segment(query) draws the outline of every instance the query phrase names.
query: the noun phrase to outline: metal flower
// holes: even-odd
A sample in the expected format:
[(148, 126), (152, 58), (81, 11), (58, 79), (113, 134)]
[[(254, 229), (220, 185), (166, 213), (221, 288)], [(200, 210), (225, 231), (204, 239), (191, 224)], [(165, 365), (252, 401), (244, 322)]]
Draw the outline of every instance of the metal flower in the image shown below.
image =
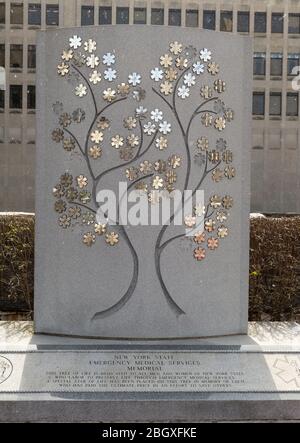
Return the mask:
[(71, 115), (67, 113), (64, 113), (60, 116), (59, 121), (60, 125), (64, 127), (65, 128), (72, 124), (72, 119)]
[(81, 189), (85, 188), (88, 184), (88, 178), (81, 174), (77, 178), (76, 176), (77, 186)]
[(81, 37), (80, 37), (76, 35), (75, 35), (69, 39), (69, 43), (70, 47), (74, 49), (78, 49), (82, 45), (82, 41)]
[(225, 81), (220, 80), (216, 80), (214, 83), (214, 88), (218, 93), (222, 93), (224, 92), (226, 88), (226, 84)]
[(157, 67), (153, 69), (152, 68), (150, 75), (151, 79), (157, 82), (161, 81), (163, 78), (163, 70), (162, 70)]
[(52, 192), (54, 197), (59, 198), (63, 196), (64, 196), (65, 192), (65, 188), (60, 184), (58, 184), (53, 188)]
[(173, 58), (169, 54), (165, 54), (160, 57), (160, 65), (164, 67), (165, 68), (167, 68), (172, 65)]
[(157, 138), (155, 142), (156, 146), (159, 150), (163, 150), (167, 148), (168, 146), (168, 139), (166, 137), (162, 136), (158, 138)]
[(69, 49), (71, 50), (64, 50), (62, 54), (62, 59), (67, 62), (71, 60), (73, 58), (73, 54), (74, 54), (73, 50)]
[(221, 161), (221, 156), (219, 151), (213, 150), (208, 152), (208, 158), (210, 162), (215, 164)]
[(96, 51), (97, 47), (96, 41), (92, 40), (93, 39), (88, 39), (84, 44), (84, 50), (89, 53), (94, 53), (92, 52)]
[(213, 181), (217, 183), (221, 181), (223, 178), (223, 171), (221, 169), (217, 168), (212, 172), (212, 177)]
[(63, 130), (60, 129), (56, 129), (52, 131), (52, 137), (53, 141), (57, 142), (57, 143), (61, 142), (64, 138), (64, 134)]
[(228, 235), (228, 228), (225, 226), (223, 225), (219, 227), (217, 231), (218, 237), (222, 238), (226, 238)]
[(178, 88), (178, 96), (183, 99), (187, 98), (188, 96), (189, 98), (190, 93), (190, 89), (184, 85), (182, 85), (182, 86)]
[(190, 228), (194, 227), (196, 224), (196, 217), (192, 215), (187, 215), (186, 217), (185, 215), (184, 221), (185, 225)]
[(93, 69), (98, 66), (99, 66), (100, 62), (100, 61), (99, 57), (93, 54), (89, 55), (86, 60), (86, 65), (89, 67)]
[(71, 186), (73, 182), (73, 176), (67, 172), (65, 174), (61, 175), (60, 180), (61, 185), (65, 187)]
[(114, 63), (115, 65), (115, 55), (109, 52), (105, 54), (104, 54), (102, 58), (103, 64), (109, 66), (113, 65)]
[(193, 72), (197, 74), (198, 75), (203, 74), (204, 72), (204, 67), (203, 63), (199, 62), (197, 62), (193, 64)]
[(170, 43), (170, 52), (174, 54), (175, 55), (177, 55), (181, 53), (183, 48), (183, 45), (182, 44), (177, 42), (178, 41), (175, 41)]
[(123, 97), (127, 96), (128, 95), (130, 90), (130, 86), (129, 85), (125, 83), (122, 83), (117, 86), (117, 93), (121, 95)]
[(177, 175), (175, 171), (171, 170), (169, 171), (167, 171), (165, 176), (167, 183), (172, 184), (176, 183), (177, 179)]
[(110, 121), (104, 116), (102, 116), (97, 123), (97, 127), (101, 130), (104, 130), (109, 128), (110, 126)]
[(57, 71), (59, 75), (63, 77), (65, 76), (67, 76), (65, 75), (69, 73), (69, 66), (65, 63), (63, 63), (57, 66)]
[(111, 89), (112, 88), (109, 88), (103, 91), (103, 99), (107, 101), (107, 102), (111, 102), (116, 99), (116, 91)]
[(81, 217), (81, 208), (77, 206), (71, 206), (70, 208), (69, 206), (68, 213), (69, 217), (71, 217), (73, 219), (79, 219), (77, 218)]
[(196, 78), (193, 74), (189, 72), (190, 73), (185, 74), (184, 77), (184, 84), (188, 86), (189, 87), (194, 86), (195, 84)]
[(163, 119), (163, 112), (156, 108), (152, 111), (151, 112), (151, 119), (155, 121), (157, 123)]
[(205, 242), (206, 238), (206, 236), (204, 232), (200, 232), (200, 231), (196, 233), (194, 237), (194, 242), (198, 244), (203, 243)]
[(225, 177), (229, 179), (233, 179), (235, 177), (236, 173), (236, 171), (234, 167), (228, 166), (227, 166), (224, 171), (224, 173)]
[(217, 140), (216, 145), (216, 149), (219, 149), (217, 150), (222, 151), (226, 150), (227, 146), (227, 141), (222, 138), (221, 138)]
[(207, 67), (208, 72), (212, 75), (217, 75), (219, 72), (220, 68), (218, 64), (214, 62), (210, 62), (209, 64), (208, 62), (208, 69)]
[(89, 148), (89, 156), (93, 158), (95, 160), (101, 157), (102, 155), (102, 148), (96, 145), (95, 145)]
[(87, 87), (85, 85), (81, 84), (77, 86), (76, 85), (75, 91), (75, 95), (81, 98), (87, 95)]
[(223, 222), (227, 220), (228, 218), (228, 214), (227, 212), (223, 210), (219, 210), (217, 213), (216, 218), (219, 222)]
[(227, 164), (232, 163), (233, 161), (233, 155), (232, 151), (228, 150), (227, 149), (224, 153), (223, 151), (222, 160)]
[(104, 71), (104, 79), (110, 82), (112, 82), (115, 78), (116, 80), (117, 72), (117, 71), (111, 68), (108, 68), (108, 69)]
[(139, 102), (142, 100), (144, 100), (146, 96), (146, 91), (143, 89), (139, 87), (136, 88), (136, 89), (132, 91), (132, 95), (133, 99)]
[(143, 128), (144, 128), (144, 133), (148, 135), (149, 135), (149, 136), (154, 134), (156, 130), (156, 125), (151, 122), (147, 122), (149, 123), (145, 124)]
[(233, 207), (233, 198), (230, 196), (226, 195), (223, 199), (222, 204), (223, 202), (223, 206), (225, 209), (229, 209)]
[(222, 117), (217, 117), (215, 120), (214, 124), (216, 129), (220, 131), (224, 130), (226, 126), (226, 120)]
[(200, 91), (200, 95), (204, 98), (207, 99), (211, 98), (213, 93), (212, 89), (208, 86), (207, 85), (202, 87), (201, 87)]
[(211, 58), (212, 52), (210, 51), (206, 48), (205, 48), (201, 50), (200, 51), (200, 59), (204, 61), (205, 62), (207, 62), (211, 60)]
[(91, 201), (91, 193), (86, 190), (83, 190), (79, 192), (79, 200), (83, 203), (87, 203)]
[(179, 57), (176, 59), (176, 63), (175, 63), (177, 68), (181, 70), (182, 70), (188, 67), (188, 60), (187, 58)]
[(197, 139), (197, 148), (202, 151), (207, 151), (209, 148), (209, 142), (208, 138), (203, 136)]
[(210, 250), (212, 250), (212, 251), (217, 249), (219, 245), (219, 239), (217, 238), (212, 237), (207, 240), (207, 245)]
[(56, 201), (54, 205), (54, 208), (56, 212), (61, 213), (65, 212), (66, 208), (66, 204), (63, 200), (59, 199), (61, 200)]
[(75, 143), (74, 139), (70, 138), (66, 139), (64, 139), (63, 144), (63, 148), (67, 151), (69, 152), (75, 149)]
[(200, 152), (199, 152), (195, 154), (194, 159), (195, 164), (199, 167), (201, 167), (205, 164), (206, 160), (206, 155)]
[(98, 84), (101, 80), (101, 73), (100, 73), (96, 70), (94, 70), (91, 74), (89, 78), (89, 81), (95, 85)]
[(206, 255), (206, 250), (202, 248), (196, 248), (194, 251), (194, 257), (197, 261), (201, 261), (205, 259)]
[(96, 236), (92, 233), (90, 232), (83, 234), (83, 242), (86, 246), (90, 247), (94, 244), (96, 240)]
[(207, 127), (211, 126), (213, 122), (213, 116), (209, 113), (204, 113), (201, 118), (201, 121), (204, 126)]
[(130, 147), (134, 147), (139, 145), (139, 137), (134, 134), (129, 134), (131, 135), (128, 135), (126, 139), (127, 143)]
[(164, 133), (162, 134), (166, 135), (171, 132), (171, 124), (166, 121), (164, 121), (159, 124), (159, 132)]
[(141, 75), (135, 72), (134, 72), (130, 74), (129, 73), (128, 79), (128, 83), (131, 85), (136, 86), (141, 83)]
[(107, 229), (107, 224), (96, 223), (94, 226), (94, 231), (97, 235), (101, 236), (106, 233)]
[(72, 202), (76, 200), (78, 197), (78, 192), (74, 187), (70, 187), (66, 189), (65, 196), (68, 201), (68, 202)]
[(103, 141), (104, 136), (103, 132), (96, 130), (91, 133), (90, 138), (92, 142), (98, 144)]
[(119, 236), (118, 234), (114, 232), (109, 232), (111, 233), (107, 233), (105, 237), (106, 241), (106, 243), (110, 245), (110, 246), (114, 246), (119, 243)]
[(139, 175), (139, 170), (135, 167), (131, 167), (127, 169), (126, 168), (125, 174), (127, 179), (131, 181), (133, 181), (137, 179)]
[(92, 212), (88, 211), (89, 212), (85, 212), (82, 216), (82, 223), (88, 225), (94, 224), (95, 222), (95, 216)]
[(62, 228), (66, 229), (67, 228), (71, 225), (71, 218), (66, 214), (62, 215), (59, 219), (59, 224)]
[(164, 183), (162, 178), (158, 176), (155, 176), (152, 180), (152, 187), (156, 190), (160, 190), (158, 189), (163, 188), (163, 183)]
[(215, 226), (216, 224), (214, 220), (210, 219), (206, 220), (208, 221), (205, 221), (204, 227), (207, 232), (211, 232), (215, 230)]
[(157, 160), (154, 164), (154, 167), (155, 171), (160, 172), (158, 173), (162, 173), (165, 172), (167, 168), (167, 164), (166, 161), (159, 159), (161, 160)]
[(135, 117), (129, 116), (123, 120), (123, 124), (125, 128), (131, 130), (135, 128), (136, 128), (137, 124), (137, 119)]
[(73, 60), (74, 64), (78, 67), (81, 67), (85, 65), (86, 63), (86, 55), (80, 52), (75, 54), (74, 53)]
[(178, 71), (175, 69), (171, 67), (169, 68), (165, 71), (165, 78), (169, 81), (175, 81), (177, 79)]
[(125, 161), (128, 161), (132, 159), (134, 155), (134, 152), (132, 148), (133, 147), (127, 146), (120, 148), (119, 154), (120, 158)]
[(166, 81), (160, 84), (160, 91), (165, 95), (170, 95), (173, 91), (173, 86), (170, 82)]
[(136, 108), (135, 113), (136, 117), (140, 119), (145, 119), (147, 115), (147, 108), (142, 107), (144, 106), (138, 106), (140, 107)]
[(119, 135), (115, 135), (115, 136), (111, 138), (111, 146), (117, 149), (118, 149), (124, 145), (124, 139), (123, 137)]
[(210, 199), (210, 206), (214, 208), (215, 209), (220, 208), (222, 205), (222, 198), (217, 195), (213, 195)]
[(80, 108), (78, 108), (72, 113), (72, 117), (74, 122), (79, 124), (80, 123), (85, 120), (85, 115), (86, 117), (85, 111)]
[(181, 165), (181, 158), (177, 155), (175, 154), (170, 157), (169, 156), (168, 163), (173, 169), (179, 168)]

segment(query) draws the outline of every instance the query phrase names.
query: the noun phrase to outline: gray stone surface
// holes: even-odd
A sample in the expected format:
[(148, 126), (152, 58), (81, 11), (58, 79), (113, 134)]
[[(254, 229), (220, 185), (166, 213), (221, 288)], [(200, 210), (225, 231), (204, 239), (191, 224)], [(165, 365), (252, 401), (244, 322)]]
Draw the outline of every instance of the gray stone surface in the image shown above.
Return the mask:
[[(37, 332), (53, 333), (92, 337), (139, 338), (180, 338), (245, 333), (247, 325), (248, 266), (249, 159), (251, 91), (251, 41), (247, 38), (206, 31), (157, 27), (90, 27), (40, 32), (38, 40), (38, 53), (37, 194), (35, 318)], [(93, 163), (95, 175), (119, 163), (118, 152), (110, 146), (110, 138), (117, 134), (126, 136), (127, 132), (122, 125), (123, 118), (134, 113), (137, 106), (143, 105), (150, 111), (156, 108), (163, 110), (165, 120), (172, 124), (172, 132), (168, 135), (169, 149), (160, 152), (154, 145), (134, 166), (145, 160), (167, 159), (173, 153), (182, 157), (182, 166), (178, 171), (177, 188), (183, 189), (189, 167), (187, 150), (174, 114), (160, 97), (152, 91), (152, 87), (159, 89), (159, 84), (150, 79), (150, 69), (159, 66), (159, 56), (168, 52), (169, 44), (174, 41), (182, 42), (183, 47), (191, 45), (197, 49), (197, 60), (201, 49), (208, 48), (212, 53), (212, 60), (220, 64), (220, 73), (214, 76), (207, 73), (207, 63), (204, 63), (206, 73), (198, 76), (188, 99), (177, 98), (177, 109), (185, 129), (193, 112), (204, 100), (200, 95), (200, 87), (206, 85), (214, 87), (214, 80), (223, 79), (227, 86), (224, 94), (213, 93), (235, 111), (235, 118), (222, 133), (212, 127), (206, 128), (201, 124), (201, 113), (191, 126), (188, 151), (192, 157), (189, 186), (192, 191), (205, 171), (194, 164), (196, 139), (201, 136), (207, 136), (212, 150), (218, 138), (225, 138), (234, 157), (233, 164), (222, 163), (222, 168), (233, 165), (236, 169), (236, 177), (232, 180), (223, 179), (220, 183), (214, 183), (209, 173), (200, 188), (205, 189), (206, 205), (212, 195), (233, 196), (234, 204), (228, 221), (229, 237), (220, 240), (220, 247), (215, 251), (207, 251), (206, 259), (198, 263), (193, 257), (194, 247), (188, 239), (172, 241), (161, 253), (161, 280), (156, 271), (155, 246), (161, 227), (127, 227), (128, 239), (118, 227), (121, 242), (115, 247), (108, 247), (104, 238), (97, 238), (96, 244), (90, 249), (83, 244), (82, 235), (94, 228), (80, 224), (68, 229), (61, 229), (58, 225), (59, 214), (54, 213), (52, 190), (62, 174), (68, 170), (75, 177), (82, 173), (92, 180), (86, 162), (79, 153), (67, 153), (51, 139), (52, 132), (58, 125), (58, 116), (53, 113), (52, 106), (57, 101), (63, 102), (64, 112), (70, 113), (80, 106), (86, 113), (86, 120), (81, 124), (74, 123), (67, 128), (75, 134), (80, 144), (84, 145), (86, 135), (95, 114), (90, 92), (83, 98), (75, 97), (74, 86), (84, 81), (70, 83), (56, 74), (62, 51), (68, 48), (69, 38), (78, 34), (84, 42), (91, 38), (97, 42), (97, 55), (101, 56), (107, 52), (116, 53), (117, 80), (111, 83), (103, 79), (105, 68), (101, 61), (98, 69), (102, 74), (102, 81), (94, 87), (98, 110), (105, 105), (102, 96), (103, 90), (126, 81), (130, 73), (137, 72), (142, 75), (141, 87), (146, 90), (146, 100), (137, 103), (132, 97), (109, 108), (104, 115), (113, 122), (101, 145), (103, 149), (102, 158)], [(122, 167), (107, 175), (96, 188), (115, 189), (126, 168)], [(184, 230), (171, 226), (164, 235), (163, 242)], [(204, 106), (213, 111), (214, 101)], [(84, 67), (82, 71), (87, 77), (91, 70)], [(151, 138), (144, 134), (145, 146)], [(207, 169), (216, 167), (216, 163), (210, 163)], [(134, 250), (138, 257), (138, 273)], [(142, 124), (150, 121), (149, 116)]]
[[(0, 322), (0, 358), (13, 354), (15, 359), (20, 353), (26, 351), (27, 355), (23, 360), (23, 372), (20, 387), (16, 392), (6, 392), (1, 382), (0, 387), (0, 422), (26, 421), (33, 422), (57, 421), (62, 422), (99, 422), (103, 421), (118, 422), (149, 422), (236, 421), (300, 421), (300, 377), (299, 370), (295, 378), (290, 380), (290, 368), (295, 369), (295, 365), (282, 367), (280, 383), (285, 380), (287, 386), (293, 384), (294, 388), (290, 392), (278, 385), (278, 375), (268, 367), (268, 360), (277, 355), (288, 358), (292, 361), (299, 361), (300, 349), (300, 325), (296, 323), (249, 323), (249, 336), (224, 337), (211, 339), (187, 340), (185, 344), (191, 356), (196, 352), (201, 353), (205, 365), (205, 356), (213, 352), (217, 362), (220, 355), (233, 354), (232, 367), (235, 371), (241, 366), (244, 358), (257, 359), (256, 381), (259, 385), (261, 379), (267, 380), (267, 384), (274, 384), (274, 391), (265, 392), (261, 387), (259, 392), (236, 392), (213, 392), (212, 388), (204, 392), (179, 392), (174, 389), (167, 392), (67, 392), (21, 392), (27, 380), (38, 378), (43, 370), (43, 365), (37, 365), (33, 371), (26, 367), (26, 359), (32, 355), (54, 353), (57, 357), (57, 368), (64, 361), (68, 360), (68, 354), (85, 350), (92, 355), (114, 349), (138, 352), (142, 355), (163, 349), (175, 354), (177, 349), (182, 347), (170, 342), (162, 346), (159, 342), (150, 345), (142, 342), (92, 340), (34, 335), (31, 322)], [(220, 372), (225, 366), (220, 365)], [(265, 366), (262, 371), (263, 361)]]

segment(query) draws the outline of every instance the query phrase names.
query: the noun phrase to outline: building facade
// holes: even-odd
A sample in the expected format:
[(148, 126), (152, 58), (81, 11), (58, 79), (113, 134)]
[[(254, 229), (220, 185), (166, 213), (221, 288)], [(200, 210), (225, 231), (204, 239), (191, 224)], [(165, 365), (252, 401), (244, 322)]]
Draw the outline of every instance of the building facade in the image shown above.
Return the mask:
[(35, 46), (37, 30), (58, 27), (114, 24), (188, 26), (254, 36), (253, 61), (253, 104), (252, 175), (251, 205), (253, 211), (300, 213), (300, 161), (299, 100), (298, 92), (292, 88), (292, 81), (295, 77), (294, 68), (300, 65), (300, 0), (203, 0), (194, 1), (184, 0), (165, 1), (143, 0), (44, 0), (0, 1), (0, 65), (6, 68), (6, 90), (0, 92), (0, 211), (34, 211), (35, 121), (35, 71), (36, 67)]

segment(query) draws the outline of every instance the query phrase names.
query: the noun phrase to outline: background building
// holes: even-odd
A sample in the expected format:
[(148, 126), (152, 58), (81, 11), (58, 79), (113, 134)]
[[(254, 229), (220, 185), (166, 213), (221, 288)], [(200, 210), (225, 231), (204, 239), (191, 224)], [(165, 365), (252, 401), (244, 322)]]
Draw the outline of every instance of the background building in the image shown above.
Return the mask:
[(291, 89), (292, 67), (300, 65), (300, 0), (201, 0), (195, 1), (107, 0), (44, 0), (0, 1), (0, 66), (5, 66), (7, 81), (6, 91), (0, 91), (0, 210), (32, 211), (34, 207), (35, 118), (35, 44), (36, 30), (41, 29), (86, 25), (129, 24), (145, 24), (179, 26), (190, 26), (254, 36), (254, 60), (253, 69), (254, 81), (253, 104), (252, 176), (252, 210), (268, 212), (300, 212), (300, 160), (299, 101), (298, 92)]

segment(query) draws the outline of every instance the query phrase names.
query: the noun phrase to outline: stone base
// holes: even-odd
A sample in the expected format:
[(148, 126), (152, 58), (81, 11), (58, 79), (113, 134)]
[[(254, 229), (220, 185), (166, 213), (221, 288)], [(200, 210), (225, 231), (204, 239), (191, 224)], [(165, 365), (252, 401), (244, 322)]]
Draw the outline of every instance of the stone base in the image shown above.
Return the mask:
[(192, 422), (215, 421), (300, 421), (300, 325), (296, 323), (249, 323), (249, 336), (237, 336), (198, 340), (181, 340), (169, 342), (141, 342), (91, 340), (33, 335), (31, 322), (0, 322), (0, 422)]

